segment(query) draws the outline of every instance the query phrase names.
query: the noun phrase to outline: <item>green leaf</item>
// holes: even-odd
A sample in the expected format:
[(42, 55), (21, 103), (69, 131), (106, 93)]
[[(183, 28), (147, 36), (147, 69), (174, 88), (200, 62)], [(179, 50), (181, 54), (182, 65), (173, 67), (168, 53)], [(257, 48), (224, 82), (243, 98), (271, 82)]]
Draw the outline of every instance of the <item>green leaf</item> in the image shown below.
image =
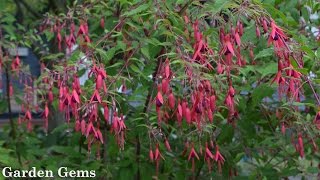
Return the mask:
[(148, 58), (149, 59), (150, 59), (149, 48), (148, 47), (145, 47), (141, 48), (141, 50), (142, 54)]
[(308, 167), (307, 170), (308, 174), (309, 173), (315, 174), (319, 172), (319, 171), (318, 167)]
[(308, 69), (304, 68), (295, 68), (295, 70), (303, 74), (304, 75), (308, 75), (308, 71), (309, 73)]
[(222, 132), (218, 137), (218, 144), (226, 143), (230, 143), (232, 140), (234, 133), (234, 128), (228, 124), (225, 124), (221, 126), (221, 132)]
[(48, 149), (51, 151), (52, 151), (56, 153), (63, 154), (67, 155), (75, 153), (75, 150), (70, 146), (52, 146), (52, 147)]
[(130, 68), (135, 72), (139, 74), (141, 73), (141, 71), (137, 66), (133, 65), (131, 65)]
[(315, 52), (309, 47), (311, 46), (302, 46), (301, 49), (302, 50), (308, 54), (306, 55), (312, 59), (315, 57)]
[(270, 14), (271, 12), (272, 17), (273, 15), (275, 19), (276, 16), (279, 16), (282, 20), (284, 23), (288, 23), (288, 22), (287, 18), (285, 14), (282, 14), (284, 13), (280, 11), (270, 4), (266, 3), (263, 3), (263, 6), (267, 9)]
[(9, 166), (14, 168), (18, 168), (19, 166), (19, 164), (16, 158), (10, 156), (10, 155), (13, 150), (9, 149), (6, 149), (1, 147), (0, 150), (1, 156), (0, 160), (0, 164), (3, 164), (5, 166)]
[(78, 50), (74, 52), (73, 52), (71, 56), (68, 60), (69, 62), (74, 63), (80, 59), (80, 58), (85, 56), (84, 53)]
[(182, 4), (186, 1), (184, 0), (177, 0), (176, 3), (177, 5)]
[(105, 65), (106, 64), (114, 57), (114, 56), (117, 49), (118, 48), (114, 47), (106, 51), (98, 48), (96, 50), (102, 57), (102, 59)]
[(117, 47), (124, 51), (126, 50), (126, 44), (122, 41), (117, 41)]
[(273, 88), (268, 84), (263, 84), (259, 86), (254, 89), (252, 95), (253, 106), (255, 106), (259, 103), (260, 103), (263, 98), (271, 96), (275, 91), (274, 92), (274, 88)]
[(256, 55), (255, 56), (255, 60), (260, 58), (272, 56), (274, 53), (274, 49), (272, 48), (266, 48), (268, 49), (264, 49), (261, 51)]
[(273, 62), (269, 62), (269, 63), (263, 66), (260, 66), (255, 69), (262, 75), (262, 78), (266, 76), (267, 75), (271, 74), (275, 74), (277, 71), (277, 63)]
[(230, 0), (217, 0), (212, 3), (209, 3), (208, 1), (207, 7), (206, 5), (205, 11), (209, 11), (213, 14), (212, 15), (216, 14), (222, 10), (224, 8), (230, 3)]
[(7, 106), (7, 101), (3, 100), (1, 100), (0, 103), (0, 113), (5, 113), (3, 112), (7, 111), (8, 105)]
[(148, 9), (149, 9), (150, 5), (150, 3), (146, 4), (144, 4), (138, 7), (137, 8), (127, 12), (122, 15), (126, 16), (131, 16), (142, 12)]
[(58, 53), (56, 54), (50, 54), (46, 56), (42, 57), (42, 60), (56, 60), (64, 56), (64, 54), (62, 53)]

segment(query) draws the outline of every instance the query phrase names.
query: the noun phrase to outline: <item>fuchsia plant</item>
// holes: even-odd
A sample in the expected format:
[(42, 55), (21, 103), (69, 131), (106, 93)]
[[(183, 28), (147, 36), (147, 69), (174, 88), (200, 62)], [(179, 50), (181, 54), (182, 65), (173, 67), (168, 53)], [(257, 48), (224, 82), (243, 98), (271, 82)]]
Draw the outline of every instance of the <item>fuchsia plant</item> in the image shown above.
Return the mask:
[[(210, 36), (208, 23), (193, 13), (183, 9), (175, 21), (183, 22), (183, 26), (173, 26), (175, 20), (165, 17), (158, 8), (154, 23), (149, 27), (148, 21), (143, 28), (143, 38), (152, 40), (138, 42), (128, 35), (134, 25), (143, 21), (143, 17), (133, 18), (119, 11), (117, 24), (112, 28), (104, 29), (111, 24), (105, 16), (98, 17), (97, 26), (102, 33), (101, 37), (92, 33), (95, 24), (84, 14), (76, 18), (71, 16), (71, 9), (66, 17), (49, 17), (44, 20), (40, 28), (41, 33), (52, 32), (60, 54), (64, 48), (71, 52), (68, 56), (52, 62), (53, 66), (41, 65), (40, 85), (36, 89), (26, 83), (24, 90), (24, 101), (21, 107), (23, 114), (19, 118), (19, 124), (26, 121), (28, 130), (32, 132), (32, 112), (39, 108), (31, 104), (33, 93), (39, 93), (41, 110), (43, 110), (44, 128), (48, 129), (52, 109), (58, 109), (64, 116), (66, 123), (74, 124), (74, 131), (80, 133), (86, 140), (88, 155), (95, 149), (98, 160), (101, 155), (100, 147), (108, 142), (106, 138), (112, 137), (121, 151), (126, 149), (128, 132), (133, 131), (141, 124), (132, 127), (131, 116), (121, 105), (130, 101), (130, 95), (126, 94), (127, 90), (135, 91), (136, 85), (140, 85), (147, 81), (150, 85), (144, 109), (141, 113), (144, 120), (143, 125), (148, 128), (149, 146), (146, 153), (150, 161), (155, 164), (157, 176), (161, 170), (161, 164), (167, 160), (166, 155), (178, 153), (187, 161), (191, 163), (191, 173), (196, 174), (198, 161), (204, 160), (210, 173), (215, 170), (221, 175), (230, 155), (223, 141), (219, 139), (219, 135), (227, 132), (220, 132), (221, 127), (226, 125), (237, 131), (243, 114), (240, 105), (242, 84), (238, 81), (247, 67), (260, 68), (254, 53), (256, 45), (245, 39), (250, 20), (254, 28), (252, 36), (264, 42), (266, 47), (272, 47), (278, 66), (272, 77), (266, 81), (267, 86), (277, 86), (277, 100), (287, 102), (287, 109), (298, 111), (298, 106), (294, 103), (300, 103), (304, 95), (303, 85), (307, 82), (319, 106), (320, 101), (313, 84), (303, 72), (303, 60), (300, 52), (293, 52), (292, 47), (297, 46), (289, 34), (266, 12), (261, 8), (261, 14), (245, 14), (237, 18), (230, 16), (228, 20), (220, 20), (210, 29), (217, 33), (217, 37)], [(294, 129), (294, 118), (281, 107), (267, 109), (278, 119), (279, 132), (285, 137), (290, 133), (292, 146), (302, 159), (306, 156), (305, 146), (311, 145), (316, 153), (318, 146), (313, 137), (309, 136), (304, 127)], [(18, 76), (21, 69), (21, 61), (17, 55), (11, 62), (10, 67), (14, 75)], [(161, 29), (174, 37), (166, 37), (169, 45), (154, 38)], [(86, 84), (80, 84), (81, 66), (86, 67), (89, 72)], [(144, 46), (157, 44), (162, 48), (156, 56), (151, 56), (153, 49), (143, 50)], [(149, 65), (157, 64), (150, 80), (145, 76)], [(320, 112), (317, 112), (312, 124), (320, 130)], [(139, 135), (137, 135), (137, 162), (140, 158), (140, 146)], [(174, 145), (179, 137), (185, 145), (183, 149)], [(238, 171), (234, 166), (228, 170), (230, 176), (236, 175)], [(8, 93), (11, 98), (15, 93), (10, 83)], [(144, 80), (131, 78), (136, 74), (140, 74)], [(89, 64), (83, 63), (83, 58), (88, 58)], [(260, 84), (262, 80), (258, 78), (254, 83)], [(234, 136), (231, 141), (237, 141), (239, 137)], [(73, 48), (78, 45), (78, 49), (72, 52)], [(118, 60), (115, 56), (122, 56)], [(121, 68), (117, 69), (120, 63)], [(132, 85), (131, 81), (137, 84)]]

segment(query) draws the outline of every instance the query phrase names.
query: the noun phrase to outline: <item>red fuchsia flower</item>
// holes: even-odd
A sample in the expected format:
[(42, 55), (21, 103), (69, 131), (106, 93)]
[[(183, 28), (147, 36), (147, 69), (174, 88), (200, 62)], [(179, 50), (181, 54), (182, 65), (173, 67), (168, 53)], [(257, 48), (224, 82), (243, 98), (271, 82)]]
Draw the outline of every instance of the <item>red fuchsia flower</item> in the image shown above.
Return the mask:
[(168, 99), (169, 107), (172, 109), (174, 109), (175, 105), (175, 98), (172, 92), (168, 95)]
[(19, 70), (19, 69), (21, 65), (20, 59), (18, 55), (17, 55), (15, 59), (12, 61), (11, 65), (11, 69), (14, 71)]
[(300, 79), (301, 73), (296, 71), (293, 69), (292, 65), (289, 65), (289, 68), (292, 68), (286, 71), (288, 76), (290, 77), (288, 89), (287, 87), (287, 96), (290, 97), (291, 97), (296, 101), (300, 102), (300, 96), (301, 92), (300, 90), (301, 84)]
[(282, 121), (281, 127), (281, 131), (284, 136), (286, 132), (286, 130), (285, 123), (283, 122)]
[(218, 170), (220, 174), (222, 171), (222, 169), (221, 165), (223, 165), (225, 160), (223, 156), (221, 154), (219, 150), (219, 146), (217, 144), (216, 148), (216, 151), (214, 159), (215, 159), (215, 160), (218, 164)]
[(19, 122), (17, 123), (21, 124), (21, 121), (26, 121), (27, 125), (27, 128), (28, 132), (32, 132), (32, 128), (33, 130), (31, 121), (32, 119), (32, 115), (29, 109), (27, 109), (27, 111), (25, 113), (24, 117), (22, 118), (19, 117)]
[(160, 86), (158, 86), (158, 91), (155, 101), (156, 101), (156, 105), (157, 107), (161, 107), (163, 104), (164, 103), (163, 98), (161, 91)]
[(116, 112), (113, 117), (111, 129), (111, 131), (109, 132), (113, 133), (111, 132), (118, 133), (119, 132), (119, 128), (120, 124), (119, 126), (120, 122), (119, 124), (120, 119), (119, 118), (116, 114)]
[(161, 85), (162, 89), (162, 91), (165, 95), (169, 90), (169, 83), (170, 83), (169, 79), (165, 78), (163, 79), (162, 80)]
[(60, 83), (59, 94), (59, 109), (60, 111), (64, 111), (65, 107), (68, 106), (71, 99), (69, 95), (69, 89), (62, 84), (62, 82)]
[(113, 122), (112, 120), (111, 131), (109, 131), (115, 135), (118, 146), (122, 149), (124, 148), (124, 142), (126, 126), (124, 122), (124, 118), (122, 114), (120, 117), (118, 117), (116, 111), (113, 116)]
[(167, 138), (165, 138), (164, 143), (167, 150), (167, 151), (171, 152), (171, 150), (172, 152), (171, 147)]
[(180, 99), (178, 99), (178, 103), (177, 112), (181, 117), (183, 116), (182, 107), (180, 101)]
[(161, 91), (161, 87), (162, 86), (158, 85), (158, 92), (155, 98), (156, 110), (158, 119), (158, 123), (160, 124), (162, 119), (161, 110), (161, 108), (164, 102), (163, 97)]
[(228, 76), (230, 76), (230, 73), (231, 67), (233, 64), (232, 57), (234, 56), (230, 53), (227, 53), (224, 57), (226, 58), (224, 60), (225, 64), (225, 71), (226, 71)]
[(178, 104), (176, 112), (176, 116), (178, 123), (179, 126), (181, 126), (183, 114), (182, 111), (182, 107), (180, 101), (180, 99), (178, 99)]
[(162, 71), (163, 78), (161, 84), (162, 89), (162, 93), (167, 94), (169, 92), (170, 78), (170, 77), (172, 73), (170, 67), (170, 63), (168, 58), (167, 58), (164, 64)]
[(217, 66), (217, 72), (218, 74), (222, 74), (224, 71), (223, 65), (220, 63), (218, 63)]
[(154, 160), (156, 164), (156, 174), (158, 174), (159, 166), (159, 162), (161, 159), (161, 157), (164, 161), (164, 158), (161, 153), (159, 149), (159, 143), (158, 145), (157, 143), (156, 148), (154, 152)]
[(100, 73), (97, 75), (96, 82), (96, 89), (99, 89), (103, 87), (103, 78), (101, 74)]
[(192, 172), (194, 172), (195, 168), (195, 163), (194, 158), (197, 158), (199, 161), (199, 157), (196, 151), (195, 150), (193, 144), (189, 153), (188, 160), (189, 162), (191, 158), (192, 160)]
[(12, 95), (13, 97), (14, 91), (11, 81), (9, 84), (9, 94), (10, 98)]
[(96, 132), (95, 137), (98, 141), (99, 139), (102, 144), (104, 143), (102, 134), (99, 128), (97, 128)]
[(234, 105), (234, 99), (235, 91), (233, 87), (231, 86), (233, 85), (229, 85), (229, 88), (228, 93), (225, 100), (225, 104), (228, 108), (229, 110), (229, 114), (233, 114), (235, 112)]
[(122, 93), (125, 93), (127, 91), (127, 87), (125, 82), (123, 82), (120, 89)]
[(259, 39), (261, 35), (259, 27), (256, 22), (256, 31), (255, 29), (256, 33), (256, 35)]
[(97, 67), (96, 63), (95, 65), (94, 63), (89, 73), (88, 74), (89, 78), (92, 74), (93, 75), (95, 76), (96, 88), (98, 90), (102, 88), (102, 86), (106, 94), (107, 91), (106, 86), (104, 82), (104, 81), (107, 77), (107, 74), (104, 68), (103, 69), (103, 65), (100, 66), (102, 67)]
[(76, 39), (74, 35), (73, 34), (72, 32), (70, 35), (65, 37), (66, 44), (70, 52), (71, 52), (71, 49), (76, 42)]
[(167, 58), (165, 62), (164, 75), (164, 77), (168, 79), (170, 76), (171, 72), (169, 59)]
[(75, 103), (80, 104), (80, 99), (78, 94), (75, 89), (72, 91), (72, 96), (71, 100)]
[(91, 98), (90, 103), (92, 103), (94, 101), (99, 101), (97, 102), (101, 103), (101, 98), (99, 93), (97, 89), (96, 88)]
[(27, 120), (31, 120), (32, 118), (32, 116), (30, 110), (27, 110), (25, 113), (24, 119)]
[(208, 52), (210, 56), (214, 54), (212, 49), (210, 49), (207, 43), (203, 40), (203, 36), (199, 29), (199, 23), (197, 19), (193, 25), (194, 33), (194, 37), (196, 41), (196, 42), (194, 45), (194, 52), (193, 56), (192, 61), (195, 61), (202, 65), (205, 65), (209, 70), (213, 69), (212, 65), (210, 63), (207, 59), (205, 55), (206, 52)]
[(86, 128), (86, 131), (85, 136), (87, 137), (91, 134), (96, 134), (96, 131), (94, 127), (92, 122), (89, 122)]
[(268, 45), (271, 45), (269, 44), (273, 43), (275, 47), (276, 54), (280, 54), (277, 52), (281, 52), (284, 47), (285, 49), (285, 41), (287, 38), (288, 37), (284, 34), (282, 29), (277, 26), (273, 20), (272, 19), (270, 24), (271, 26), (271, 30), (268, 41)]
[(299, 132), (298, 139), (298, 150), (301, 158), (305, 157), (304, 156), (304, 146), (302, 136)]
[(213, 121), (213, 113), (210, 108), (208, 109), (207, 110), (207, 115), (210, 123), (214, 122)]
[(206, 143), (205, 150), (205, 156), (210, 157), (208, 158), (214, 159), (214, 156), (211, 152), (208, 147), (208, 143)]
[(119, 123), (119, 130), (121, 131), (125, 131), (126, 130), (126, 126), (124, 122), (124, 118), (123, 115), (121, 115)]
[(48, 105), (46, 102), (44, 112), (43, 117), (44, 115), (45, 125), (44, 126), (47, 131), (48, 127), (48, 123), (49, 111)]
[(205, 153), (204, 157), (206, 162), (207, 162), (207, 167), (208, 165), (209, 172), (211, 172), (212, 164), (211, 165), (211, 160), (214, 160), (214, 156), (211, 152), (208, 147), (208, 143), (206, 141), (205, 149)]
[(181, 106), (182, 110), (182, 114), (184, 118), (186, 116), (186, 112), (187, 104), (186, 100), (182, 100)]
[(102, 83), (104, 90), (105, 94), (107, 92), (106, 85), (104, 82), (104, 81), (107, 77), (107, 74), (103, 66), (103, 65), (99, 68), (98, 72), (102, 77), (103, 83)]
[(237, 21), (237, 28), (240, 36), (244, 35), (243, 34), (243, 23), (241, 21)]
[[(69, 93), (67, 92), (66, 92), (60, 104), (59, 103), (60, 107), (60, 111), (70, 112), (69, 111), (69, 106), (71, 101), (71, 97)], [(69, 113), (66, 113), (67, 116)], [(69, 120), (69, 118), (66, 119)]]
[(289, 85), (287, 89), (287, 96), (290, 97), (290, 96), (294, 98), (294, 99), (298, 99), (299, 91), (297, 90), (300, 90), (295, 88), (297, 88), (296, 85), (295, 79), (291, 78), (289, 81)]
[(265, 18), (262, 18), (261, 22), (262, 21), (263, 28), (265, 33), (268, 31), (268, 24)]
[(150, 146), (149, 154), (149, 158), (152, 163), (154, 160), (154, 154)]
[(88, 26), (87, 22), (82, 22), (80, 25), (77, 35), (78, 38), (80, 34), (81, 36), (82, 34), (82, 38), (84, 39), (84, 42), (90, 43), (91, 41), (89, 35)]
[(56, 37), (57, 38), (58, 46), (59, 51), (61, 51), (62, 35), (61, 37), (60, 29), (58, 29)]
[(284, 67), (283, 66), (282, 62), (279, 59), (278, 64), (278, 71), (275, 77), (272, 81), (271, 84), (275, 82), (278, 84), (278, 94), (280, 99), (281, 99), (284, 89), (285, 83), (286, 85), (286, 81), (284, 77), (282, 77), (282, 71)]
[(86, 112), (89, 117), (88, 120), (88, 122), (92, 121), (90, 122), (96, 122), (98, 118), (98, 105), (95, 103), (91, 104), (90, 103), (87, 111), (88, 112)]
[(85, 25), (85, 23), (81, 23), (83, 24), (80, 24), (79, 29), (77, 35), (77, 36), (82, 35), (86, 35), (87, 33)]
[(313, 121), (314, 125), (315, 123), (316, 128), (320, 130), (320, 112), (319, 110), (315, 117)]
[(103, 113), (104, 115), (104, 119), (106, 123), (108, 123), (109, 117), (109, 106), (108, 108), (107, 104), (104, 104), (103, 111), (104, 109)]
[(221, 50), (221, 54), (225, 54), (226, 55), (230, 53), (234, 56), (235, 56), (235, 54), (233, 46), (231, 40), (232, 40), (230, 34), (226, 34), (223, 39), (223, 43), (222, 41), (223, 46)]
[(192, 120), (192, 117), (191, 112), (189, 108), (190, 107), (186, 107), (185, 112), (185, 118), (187, 123), (190, 124), (191, 124)]
[(104, 17), (101, 17), (100, 22), (100, 27), (103, 28), (105, 27), (105, 22)]
[(232, 35), (233, 35), (237, 45), (238, 45), (239, 48), (241, 45), (241, 40), (238, 30), (239, 32), (238, 28), (235, 28), (237, 29), (232, 31)]
[(282, 72), (280, 71), (278, 71), (275, 77), (272, 81), (271, 84), (275, 82), (279, 85), (280, 85), (283, 84), (281, 85), (285, 84), (285, 79), (286, 78), (282, 77)]
[(161, 157), (163, 160), (164, 158), (161, 153), (159, 149), (159, 144), (157, 144), (156, 147), (154, 155), (154, 159), (155, 161), (159, 161)]
[(242, 61), (243, 63), (242, 57), (240, 52), (240, 48), (238, 46), (236, 55), (237, 59), (236, 63), (240, 68), (242, 65)]

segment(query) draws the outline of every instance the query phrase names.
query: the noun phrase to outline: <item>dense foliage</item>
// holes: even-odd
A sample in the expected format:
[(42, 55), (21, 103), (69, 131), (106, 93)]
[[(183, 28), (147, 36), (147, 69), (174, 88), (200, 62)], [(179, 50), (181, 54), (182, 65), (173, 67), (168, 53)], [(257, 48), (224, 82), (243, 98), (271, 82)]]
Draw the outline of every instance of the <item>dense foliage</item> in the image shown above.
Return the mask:
[[(316, 178), (319, 171), (320, 99), (318, 94), (319, 84), (319, 18), (320, 3), (313, 0), (263, 0), (161, 1), (96, 1), (65, 1), (66, 8), (52, 1), (24, 1), (12, 3), (1, 1), (3, 9), (0, 13), (1, 28), (0, 57), (1, 70), (8, 84), (1, 104), (1, 112), (9, 112), (10, 125), (1, 132), (1, 166), (11, 166), (17, 169), (29, 169), (33, 167), (55, 170), (62, 166), (72, 169), (96, 169), (98, 177), (105, 179), (148, 179), (152, 177), (162, 179), (182, 179), (191, 178), (204, 179), (210, 177), (256, 179), (302, 176)], [(41, 64), (41, 77), (33, 77), (18, 55), (10, 56), (9, 49), (15, 50), (20, 46), (29, 47), (39, 57)], [(11, 98), (21, 105), (21, 112), (18, 118), (11, 117)], [(34, 112), (41, 112), (43, 126), (33, 125)], [(11, 83), (16, 78), (25, 85), (23, 89), (16, 88)], [(30, 3), (39, 3), (39, 9), (33, 9)], [(38, 103), (33, 103), (35, 95)]]

